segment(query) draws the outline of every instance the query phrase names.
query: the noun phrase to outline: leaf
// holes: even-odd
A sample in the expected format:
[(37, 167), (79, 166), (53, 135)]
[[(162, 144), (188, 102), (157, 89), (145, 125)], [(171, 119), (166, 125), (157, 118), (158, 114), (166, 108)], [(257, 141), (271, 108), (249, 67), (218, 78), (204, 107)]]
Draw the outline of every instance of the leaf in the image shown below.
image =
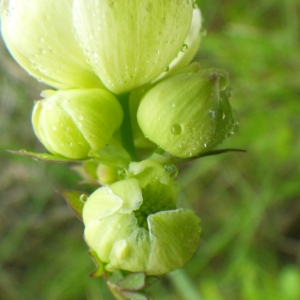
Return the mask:
[(150, 286), (159, 280), (159, 278), (155, 276), (146, 276), (146, 283), (145, 287), (149, 287)]
[(96, 269), (88, 276), (98, 278), (102, 276), (103, 276), (104, 272), (104, 265), (102, 261), (99, 258), (97, 254), (94, 250), (90, 250), (88, 253), (92, 258), (93, 259), (95, 264), (96, 264)]
[(174, 157), (173, 156), (172, 161), (174, 164), (180, 162), (185, 162), (192, 161), (192, 160), (208, 156), (211, 156), (225, 153), (230, 152), (242, 152), (244, 153), (248, 151), (243, 149), (238, 149), (231, 148), (227, 149), (213, 150), (203, 153), (201, 153), (195, 156), (185, 159)]
[(247, 152), (246, 150), (242, 149), (222, 149), (218, 150), (213, 150), (199, 155), (192, 158), (200, 158), (200, 157), (216, 155), (228, 152)]
[(117, 286), (121, 288), (119, 289), (126, 290), (139, 290), (145, 287), (146, 276), (145, 273), (132, 273), (130, 274), (116, 283)]
[(123, 294), (128, 298), (126, 299), (135, 300), (149, 300), (149, 298), (142, 294), (138, 293), (127, 292), (123, 292)]
[(7, 150), (8, 152), (30, 158), (40, 161), (47, 162), (69, 163), (72, 162), (82, 162), (79, 160), (70, 159), (60, 156), (58, 156), (46, 153), (40, 153), (30, 152), (26, 150), (23, 149), (18, 151), (11, 150)]
[(62, 195), (65, 199), (67, 203), (71, 209), (80, 220), (82, 221), (82, 212), (84, 205), (85, 200), (88, 196), (88, 194), (82, 192), (70, 190), (57, 190), (58, 193)]

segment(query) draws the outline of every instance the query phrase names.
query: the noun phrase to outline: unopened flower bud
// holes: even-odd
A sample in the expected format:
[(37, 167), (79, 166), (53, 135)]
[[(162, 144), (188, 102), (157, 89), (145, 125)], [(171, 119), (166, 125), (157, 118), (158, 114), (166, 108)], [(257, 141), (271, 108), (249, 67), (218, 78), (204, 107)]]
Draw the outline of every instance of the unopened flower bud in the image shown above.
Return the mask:
[(210, 150), (222, 141), (231, 131), (234, 120), (231, 108), (228, 99), (229, 95), (228, 90), (228, 80), (227, 75), (224, 71), (214, 70), (208, 70), (200, 74), (180, 74), (169, 78), (159, 83), (146, 94), (142, 100), (138, 110), (138, 122), (142, 130), (146, 137), (163, 149), (173, 155), (182, 158), (193, 157)]
[(83, 209), (83, 219), (85, 226), (85, 238), (87, 243), (105, 265), (106, 271), (113, 272), (119, 270), (124, 270), (132, 272), (144, 272), (149, 275), (156, 275), (163, 274), (181, 267), (191, 258), (197, 247), (200, 233), (199, 220), (191, 210), (185, 209), (176, 209), (176, 202), (178, 190), (173, 180), (160, 164), (154, 161), (147, 160), (139, 163), (131, 163), (128, 172), (127, 178), (114, 183), (108, 187), (102, 187), (96, 190), (87, 200)]
[(119, 168), (109, 165), (99, 164), (97, 167), (97, 176), (98, 182), (102, 185), (108, 185), (118, 180), (119, 175), (118, 174)]
[(182, 48), (190, 28), (193, 9), (193, 0), (180, 1), (140, 0), (131, 1), (117, 0), (112, 1), (102, 0), (87, 1), (83, 0), (75, 0), (73, 8), (74, 24), (78, 37), (84, 48), (87, 57), (97, 74), (108, 89), (117, 94), (125, 93), (152, 80), (165, 70)]
[(85, 90), (47, 91), (44, 94), (47, 98), (36, 102), (32, 115), (32, 122), (35, 133), (39, 139), (49, 152), (69, 158), (74, 159), (82, 159), (88, 157), (90, 152), (95, 152), (101, 149), (110, 141), (115, 130), (119, 128), (121, 124), (123, 116), (122, 108), (117, 100), (112, 94), (105, 90), (97, 89), (85, 89)]
[(40, 80), (56, 88), (70, 88), (103, 87), (101, 81), (95, 74), (92, 68), (88, 63), (76, 38), (74, 32), (72, 16), (72, 0), (65, 0), (61, 1), (53, 0), (3, 0), (1, 4), (1, 28), (3, 37), (7, 47), (18, 63), (30, 74)]

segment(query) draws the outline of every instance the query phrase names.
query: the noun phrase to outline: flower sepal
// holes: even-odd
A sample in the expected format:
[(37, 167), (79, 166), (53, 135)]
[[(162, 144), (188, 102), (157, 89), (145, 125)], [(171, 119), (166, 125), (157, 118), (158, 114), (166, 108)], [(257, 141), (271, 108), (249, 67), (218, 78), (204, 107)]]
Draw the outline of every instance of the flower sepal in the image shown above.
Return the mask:
[(71, 190), (58, 190), (57, 192), (62, 195), (65, 199), (67, 203), (71, 209), (80, 220), (82, 221), (82, 213), (85, 201), (87, 200), (88, 194), (82, 192)]
[(59, 155), (55, 155), (47, 153), (40, 153), (28, 151), (24, 149), (20, 149), (22, 150), (8, 150), (10, 153), (19, 155), (39, 161), (46, 162), (66, 163), (82, 162), (86, 159), (72, 159), (64, 157)]
[(88, 253), (92, 258), (96, 266), (96, 269), (88, 276), (98, 278), (103, 276), (105, 275), (104, 264), (99, 258), (97, 254), (94, 250), (90, 249)]

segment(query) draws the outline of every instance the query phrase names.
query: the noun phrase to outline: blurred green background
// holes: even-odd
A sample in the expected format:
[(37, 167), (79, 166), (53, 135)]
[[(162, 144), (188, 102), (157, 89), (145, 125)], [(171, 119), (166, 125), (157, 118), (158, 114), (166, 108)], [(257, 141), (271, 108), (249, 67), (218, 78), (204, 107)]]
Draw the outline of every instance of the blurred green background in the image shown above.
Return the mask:
[[(181, 166), (179, 178), (182, 189), (180, 201), (185, 206), (194, 208), (202, 221), (203, 232), (198, 251), (183, 270), (163, 277), (148, 290), (153, 299), (182, 300), (269, 300), (296, 300), (300, 299), (300, 130), (300, 20), (300, 4), (298, 0), (255, 0), (251, 1), (235, 0), (198, 1), (204, 18), (204, 27), (202, 44), (196, 59), (200, 61), (203, 68), (217, 67), (228, 70), (231, 79), (232, 93), (231, 103), (237, 110), (240, 122), (239, 132), (224, 142), (219, 148), (237, 148), (246, 149), (248, 153), (229, 153), (218, 156), (207, 157)], [(102, 280), (87, 277), (95, 268), (82, 237), (83, 226), (70, 211), (63, 199), (55, 190), (71, 188), (86, 191), (86, 186), (78, 184), (79, 177), (65, 165), (43, 163), (9, 154), (6, 149), (18, 150), (23, 148), (34, 151), (43, 151), (42, 147), (34, 136), (30, 124), (30, 116), (34, 99), (39, 99), (40, 90), (46, 88), (30, 77), (14, 63), (1, 42), (0, 82), (0, 299), (7, 300), (39, 299), (46, 300), (112, 300)]]

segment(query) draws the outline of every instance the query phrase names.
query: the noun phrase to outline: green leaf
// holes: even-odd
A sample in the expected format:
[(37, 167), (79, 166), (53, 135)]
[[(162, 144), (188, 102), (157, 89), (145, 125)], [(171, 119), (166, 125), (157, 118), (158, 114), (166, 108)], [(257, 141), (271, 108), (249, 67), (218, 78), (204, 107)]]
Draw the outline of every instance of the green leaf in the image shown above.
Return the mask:
[(87, 198), (88, 194), (82, 192), (70, 190), (58, 190), (57, 192), (62, 195), (65, 199), (67, 203), (71, 209), (80, 220), (82, 221), (82, 212), (84, 204), (85, 199)]
[(228, 148), (230, 149), (225, 149), (213, 150), (203, 153), (201, 153), (197, 155), (187, 159), (177, 159), (176, 162), (179, 161), (192, 161), (192, 160), (204, 157), (209, 156), (217, 155), (229, 152), (242, 152), (244, 153), (248, 151), (243, 149)]
[(103, 276), (104, 272), (104, 265), (102, 261), (99, 258), (95, 251), (91, 250), (88, 252), (90, 256), (91, 256), (94, 261), (96, 265), (96, 269), (88, 276), (93, 277), (94, 277), (98, 278), (102, 276)]
[(60, 156), (58, 156), (46, 153), (39, 153), (31, 152), (22, 149), (22, 150), (17, 151), (11, 150), (7, 150), (8, 152), (30, 158), (32, 158), (39, 161), (48, 162), (69, 163), (72, 162), (80, 162), (80, 160), (70, 159)]
[(117, 286), (124, 290), (139, 290), (145, 287), (146, 276), (145, 273), (132, 273), (130, 274), (121, 280), (117, 282)]
[(135, 300), (148, 300), (149, 298), (142, 294), (138, 293), (127, 292), (123, 292), (123, 294), (128, 298), (126, 299)]

